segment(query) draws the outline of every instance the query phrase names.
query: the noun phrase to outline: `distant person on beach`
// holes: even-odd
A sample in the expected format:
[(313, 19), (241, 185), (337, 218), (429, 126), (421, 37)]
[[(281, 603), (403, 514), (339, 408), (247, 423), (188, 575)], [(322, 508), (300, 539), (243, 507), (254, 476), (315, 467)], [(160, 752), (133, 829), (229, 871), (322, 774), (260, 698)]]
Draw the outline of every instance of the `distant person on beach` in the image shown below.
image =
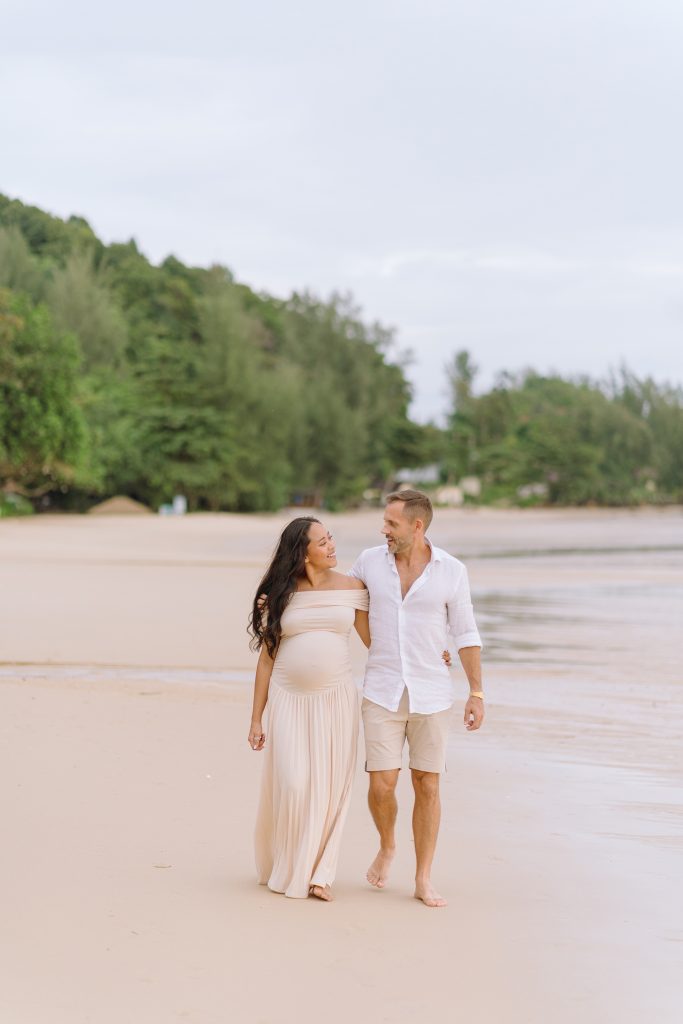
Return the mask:
[[(313, 517), (298, 517), (284, 527), (273, 559), (257, 589), (250, 618), (253, 646), (260, 651), (256, 673), (252, 716), (248, 741), (254, 751), (266, 750), (255, 838), (258, 880), (274, 891), (296, 898), (314, 896), (329, 902), (336, 871), (342, 833), (348, 809), (356, 763), (359, 716), (358, 692), (352, 677), (349, 643), (353, 626), (368, 647), (368, 593), (362, 581), (336, 571), (335, 541), (323, 524)], [(262, 718), (267, 702), (269, 707), (268, 736), (264, 732)]]
[(414, 793), (413, 828), (416, 859), (415, 896), (431, 908), (447, 905), (431, 883), (431, 870), (440, 822), (439, 775), (444, 771), (447, 740), (454, 700), (453, 685), (440, 656), (448, 632), (455, 645), (471, 688), (463, 711), (466, 730), (478, 730), (484, 718), (484, 695), (481, 689), (481, 642), (474, 618), (466, 569), (460, 561), (433, 545), (425, 536), (433, 516), (430, 498), (419, 491), (405, 490), (387, 496), (382, 532), (387, 543), (361, 552), (350, 574), (365, 585), (369, 594), (369, 623), (372, 640), (365, 674), (362, 708), (369, 787), (369, 807), (380, 837), (380, 848), (366, 875), (369, 882), (380, 889), (385, 886), (395, 850), (396, 789), (406, 738)]

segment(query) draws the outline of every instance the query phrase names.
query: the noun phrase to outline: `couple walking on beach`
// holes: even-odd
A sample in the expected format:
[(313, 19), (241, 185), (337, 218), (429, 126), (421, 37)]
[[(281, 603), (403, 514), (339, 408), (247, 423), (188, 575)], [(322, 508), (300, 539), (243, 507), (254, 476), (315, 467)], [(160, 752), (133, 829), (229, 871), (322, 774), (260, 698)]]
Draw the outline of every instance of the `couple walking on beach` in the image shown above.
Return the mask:
[[(336, 571), (335, 540), (320, 521), (310, 516), (293, 519), (282, 532), (275, 555), (258, 588), (249, 622), (254, 646), (259, 650), (249, 742), (254, 751), (266, 751), (255, 837), (258, 880), (272, 890), (299, 899), (310, 895), (330, 901), (355, 770), (358, 729), (358, 698), (351, 671), (349, 643), (353, 626), (369, 650), (362, 704), (370, 810), (380, 836), (380, 848), (367, 873), (367, 881), (381, 889), (385, 885), (395, 850), (396, 789), (406, 738), (415, 797), (413, 821), (416, 861), (415, 896), (431, 908), (447, 904), (432, 885), (431, 870), (440, 820), (439, 777), (443, 771), (453, 698), (446, 637), (455, 645), (470, 685), (463, 721), (468, 731), (479, 729), (484, 715), (480, 660), (481, 643), (474, 618), (465, 566), (426, 538), (432, 515), (431, 500), (419, 491), (401, 491), (387, 496), (382, 532), (387, 544), (362, 551), (348, 576)], [(267, 735), (261, 721), (267, 703), (269, 712)]]

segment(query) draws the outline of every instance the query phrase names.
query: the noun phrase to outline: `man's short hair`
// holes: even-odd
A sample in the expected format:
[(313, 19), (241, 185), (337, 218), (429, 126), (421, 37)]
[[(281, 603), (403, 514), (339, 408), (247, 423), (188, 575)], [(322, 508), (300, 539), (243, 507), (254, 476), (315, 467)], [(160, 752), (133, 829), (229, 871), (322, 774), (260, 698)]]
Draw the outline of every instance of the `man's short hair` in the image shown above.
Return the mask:
[(407, 489), (390, 493), (384, 500), (387, 505), (395, 501), (403, 502), (403, 514), (413, 523), (418, 517), (423, 521), (426, 532), (433, 518), (433, 510), (430, 498), (421, 491)]

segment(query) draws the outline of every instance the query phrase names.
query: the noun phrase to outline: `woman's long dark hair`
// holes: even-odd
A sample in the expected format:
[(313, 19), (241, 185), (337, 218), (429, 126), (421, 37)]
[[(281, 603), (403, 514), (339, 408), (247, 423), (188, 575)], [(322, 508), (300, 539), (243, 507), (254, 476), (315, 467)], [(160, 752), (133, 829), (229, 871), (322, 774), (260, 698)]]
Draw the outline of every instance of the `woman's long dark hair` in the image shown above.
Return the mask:
[(249, 619), (248, 630), (252, 637), (250, 645), (256, 651), (265, 646), (271, 658), (275, 657), (281, 638), (281, 617), (292, 595), (297, 588), (297, 581), (305, 574), (304, 564), (309, 541), (308, 536), (311, 524), (321, 522), (315, 518), (306, 516), (293, 519), (283, 530), (271, 562), (257, 589)]

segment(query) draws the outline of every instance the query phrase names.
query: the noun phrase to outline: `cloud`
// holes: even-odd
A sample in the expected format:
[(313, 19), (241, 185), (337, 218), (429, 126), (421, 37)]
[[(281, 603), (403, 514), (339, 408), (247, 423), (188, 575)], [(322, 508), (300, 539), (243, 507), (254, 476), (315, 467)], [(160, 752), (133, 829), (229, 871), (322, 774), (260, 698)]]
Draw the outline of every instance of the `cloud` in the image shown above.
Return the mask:
[(8, 100), (0, 111), (3, 152), (1, 190), (65, 216), (82, 213), (106, 241), (133, 237), (155, 261), (171, 252), (193, 264), (223, 263), (258, 290), (352, 291), (368, 317), (396, 326), (398, 343), (415, 348), (416, 407), (423, 417), (442, 409), (441, 366), (457, 348), (471, 348), (486, 380), (500, 370), (529, 364), (598, 373), (625, 357), (635, 371), (680, 378), (683, 258), (683, 136), (674, 127), (683, 120), (682, 6), (669, 0), (628, 0), (615, 18), (614, 0), (578, 0), (568, 5), (539, 4), (537, 0), (465, 2), (348, 0), (344, 10), (307, 0), (293, 7), (271, 0), (249, 5), (197, 0), (191, 10), (179, 0), (124, 0), (111, 11), (83, 1), (8, 0), (0, 40), (0, 87)]
[(476, 271), (521, 274), (551, 274), (576, 269), (576, 262), (560, 258), (550, 253), (521, 248), (521, 249), (502, 249), (498, 251), (480, 251), (472, 249), (437, 250), (416, 250), (391, 253), (376, 263), (375, 271), (382, 279), (398, 276), (405, 271), (417, 268), (436, 268), (443, 267), (465, 272)]

